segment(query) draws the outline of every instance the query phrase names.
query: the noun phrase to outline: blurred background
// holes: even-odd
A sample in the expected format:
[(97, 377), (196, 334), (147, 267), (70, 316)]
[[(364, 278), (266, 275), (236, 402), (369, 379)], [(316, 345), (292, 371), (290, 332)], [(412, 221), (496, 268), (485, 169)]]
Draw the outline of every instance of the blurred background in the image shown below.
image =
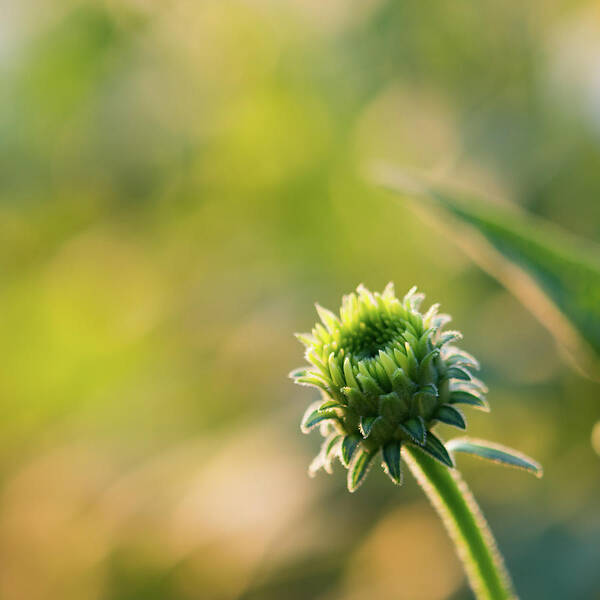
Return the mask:
[(293, 386), (286, 373), (303, 363), (302, 348), (292, 334), (313, 326), (315, 300), (332, 309), (360, 282), (379, 290), (391, 279), (400, 294), (415, 284), (454, 317), (490, 388), (491, 415), (469, 412), (469, 433), (516, 447), (544, 463), (543, 480), (464, 457), (458, 463), (484, 509), (523, 599), (600, 599), (600, 459), (589, 442), (593, 423), (599, 419), (598, 386), (582, 378), (563, 361), (549, 333), (508, 293), (404, 203), (380, 191), (364, 177), (364, 166), (378, 160), (451, 178), (487, 195), (505, 199), (592, 241), (600, 237), (600, 8), (592, 0), (490, 1), (471, 4), (409, 0), (196, 0), (114, 0), (4, 2), (0, 24), (0, 383), (0, 598), (7, 600), (281, 600), (460, 600), (472, 597), (443, 527), (410, 475), (401, 489), (392, 487), (378, 468), (354, 496), (346, 492), (343, 471), (309, 480), (306, 468), (319, 446), (319, 435), (301, 436), (298, 423), (314, 392)]

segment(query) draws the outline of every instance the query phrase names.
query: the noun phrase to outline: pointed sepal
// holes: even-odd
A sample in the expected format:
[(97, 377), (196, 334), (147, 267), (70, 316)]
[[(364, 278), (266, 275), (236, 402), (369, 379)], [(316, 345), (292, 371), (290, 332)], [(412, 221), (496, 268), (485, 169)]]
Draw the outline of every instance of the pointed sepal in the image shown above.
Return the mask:
[(294, 333), (295, 337), (306, 347), (310, 347), (314, 345), (316, 341), (314, 337), (314, 336), (308, 333)]
[(359, 428), (363, 437), (366, 439), (370, 434), (372, 430), (375, 421), (380, 417), (372, 416), (370, 417), (361, 417), (360, 419)]
[(369, 404), (363, 393), (354, 388), (346, 386), (341, 389), (342, 394), (347, 398), (349, 407), (357, 414), (361, 414), (369, 410)]
[(456, 365), (476, 370), (480, 370), (480, 366), (479, 361), (469, 353), (460, 349), (455, 347), (451, 347), (445, 359), (450, 366)]
[(398, 485), (402, 485), (401, 454), (401, 441), (393, 441), (384, 446), (382, 450), (382, 455), (383, 459), (382, 464), (386, 473), (393, 482)]
[(330, 474), (332, 473), (332, 460), (335, 456), (335, 453), (332, 453), (333, 448), (342, 436), (341, 434), (334, 433), (325, 440), (322, 445), (319, 453), (312, 462), (309, 467), (309, 476), (314, 477), (319, 470), (323, 469)]
[(324, 391), (328, 391), (327, 385), (316, 373), (308, 372), (307, 374), (296, 377), (294, 383), (305, 386), (316, 387)]
[(345, 406), (341, 403), (335, 400), (328, 400), (319, 406), (318, 410), (320, 411), (324, 411), (329, 409), (338, 408), (344, 408)]
[(319, 316), (321, 320), (326, 327), (329, 332), (331, 333), (337, 330), (340, 325), (340, 322), (338, 318), (334, 313), (327, 309), (316, 303), (315, 306)]
[(399, 425), (400, 429), (409, 436), (412, 440), (418, 444), (425, 444), (427, 434), (425, 425), (422, 417), (415, 417), (404, 422)]
[(359, 386), (355, 378), (350, 359), (348, 356), (346, 356), (343, 363), (343, 371), (347, 386), (358, 390)]
[(361, 440), (360, 436), (354, 434), (352, 435), (345, 436), (341, 444), (340, 451), (340, 457), (342, 464), (346, 467), (348, 467), (355, 452)]
[(408, 416), (409, 408), (405, 400), (399, 396), (395, 391), (379, 397), (379, 414), (387, 420), (391, 422), (397, 422)]
[(454, 407), (449, 405), (443, 405), (435, 412), (434, 418), (440, 422), (465, 430), (466, 428), (466, 423), (464, 417), (460, 411)]
[(439, 349), (435, 348), (424, 357), (419, 366), (418, 372), (418, 376), (419, 382), (423, 385), (431, 382), (435, 380), (436, 375), (436, 371), (434, 365), (434, 360), (438, 357), (440, 353)]
[(463, 404), (472, 406), (488, 413), (490, 410), (488, 402), (481, 396), (475, 392), (471, 392), (464, 390), (455, 390), (450, 392), (450, 404)]
[(470, 381), (472, 377), (469, 371), (464, 368), (457, 366), (451, 366), (446, 372), (445, 377), (449, 379), (455, 379), (463, 381)]
[(325, 445), (325, 455), (329, 458), (333, 458), (337, 453), (337, 447), (342, 440), (344, 436), (336, 433), (332, 435), (326, 440)]
[(303, 417), (301, 424), (301, 430), (304, 434), (310, 432), (313, 428), (323, 421), (333, 419), (338, 420), (339, 418), (337, 414), (332, 410), (321, 411), (313, 404), (308, 408)]
[(375, 452), (369, 451), (364, 448), (360, 448), (354, 455), (349, 467), (347, 477), (347, 485), (349, 492), (354, 492), (364, 481), (370, 467), (375, 454)]
[(420, 448), (443, 464), (449, 467), (453, 468), (454, 464), (452, 459), (442, 442), (432, 433), (428, 432), (427, 438), (425, 444)]
[(306, 375), (308, 370), (306, 366), (302, 367), (300, 367), (293, 370), (288, 374), (288, 377), (292, 379), (296, 379), (298, 378)]
[[(441, 347), (445, 345), (452, 342), (461, 340), (463, 337), (461, 332), (457, 331), (451, 331), (453, 330), (441, 333), (436, 346)], [(442, 315), (437, 318), (439, 319)]]
[(369, 375), (365, 375), (363, 372), (359, 372), (356, 377), (356, 378), (360, 384), (361, 388), (364, 393), (375, 397), (383, 394), (383, 390), (379, 386), (374, 379), (374, 378)]
[(332, 380), (335, 385), (339, 388), (345, 386), (345, 381), (343, 376), (342, 371), (336, 360), (335, 355), (332, 351), (329, 356), (328, 361), (329, 372)]
[[(414, 394), (413, 399), (420, 414), (426, 419), (430, 418), (438, 402), (436, 392), (434, 386), (426, 386), (428, 387)], [(433, 387), (433, 390), (429, 389)]]

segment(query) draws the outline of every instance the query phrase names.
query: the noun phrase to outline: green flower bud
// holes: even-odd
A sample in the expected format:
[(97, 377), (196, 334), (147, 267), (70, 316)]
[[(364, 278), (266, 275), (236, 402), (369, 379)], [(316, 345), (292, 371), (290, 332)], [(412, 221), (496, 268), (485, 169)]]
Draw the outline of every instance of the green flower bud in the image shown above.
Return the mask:
[(348, 469), (348, 490), (353, 491), (361, 484), (376, 456), (381, 453), (383, 469), (394, 483), (401, 484), (401, 449), (404, 444), (416, 445), (448, 467), (453, 467), (453, 461), (444, 444), (431, 430), (440, 422), (465, 430), (465, 417), (456, 405), (463, 404), (489, 411), (484, 395), (487, 391), (484, 384), (473, 376), (472, 371), (480, 368), (476, 359), (452, 344), (463, 337), (458, 331), (441, 331), (450, 320), (448, 315), (438, 314), (439, 305), (434, 305), (424, 314), (418, 310), (424, 296), (411, 289), (402, 300), (397, 299), (391, 282), (381, 294), (371, 292), (361, 285), (355, 293), (344, 296), (339, 316), (317, 305), (317, 310), (322, 323), (316, 324), (311, 334), (296, 334), (306, 348), (305, 357), (310, 364), (289, 374), (297, 383), (319, 388), (322, 398), (307, 409), (302, 422), (302, 431), (307, 433), (317, 426), (325, 439), (320, 452), (310, 467), (311, 474), (322, 468), (329, 472), (335, 457)]

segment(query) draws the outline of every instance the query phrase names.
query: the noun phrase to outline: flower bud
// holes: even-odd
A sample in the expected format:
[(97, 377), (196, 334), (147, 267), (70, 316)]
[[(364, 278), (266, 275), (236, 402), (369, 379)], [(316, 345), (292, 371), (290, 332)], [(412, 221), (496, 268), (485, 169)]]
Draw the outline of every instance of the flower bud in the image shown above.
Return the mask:
[(397, 299), (391, 282), (382, 293), (372, 293), (361, 284), (355, 293), (344, 296), (339, 316), (317, 304), (317, 310), (322, 323), (317, 323), (311, 334), (296, 334), (306, 348), (307, 367), (294, 370), (290, 375), (298, 384), (313, 386), (320, 390), (321, 400), (308, 407), (302, 422), (302, 431), (307, 433), (317, 426), (325, 439), (320, 452), (310, 467), (311, 474), (322, 468), (329, 472), (335, 457), (348, 469), (348, 489), (353, 492), (362, 482), (379, 452), (384, 470), (394, 483), (401, 484), (401, 447), (412, 443), (450, 468), (454, 463), (443, 443), (431, 430), (440, 422), (465, 430), (465, 418), (456, 405), (462, 404), (489, 411), (484, 395), (487, 391), (484, 384), (473, 376), (472, 371), (480, 368), (476, 359), (453, 344), (463, 337), (458, 331), (441, 331), (450, 320), (448, 315), (438, 314), (439, 305), (434, 305), (424, 314), (418, 311), (424, 296), (411, 289), (402, 300)]

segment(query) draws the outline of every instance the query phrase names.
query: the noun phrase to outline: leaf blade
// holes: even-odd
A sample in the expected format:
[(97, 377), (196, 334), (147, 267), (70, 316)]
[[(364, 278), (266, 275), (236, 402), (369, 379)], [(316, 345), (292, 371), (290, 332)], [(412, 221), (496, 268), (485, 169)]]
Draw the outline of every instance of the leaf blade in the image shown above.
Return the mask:
[(434, 186), (423, 178), (408, 177), (402, 172), (380, 169), (375, 177), (383, 186), (412, 200), (420, 199), (412, 205), (418, 210), (423, 206), (430, 217), (444, 212), (445, 218), (438, 223), (462, 250), (503, 285), (549, 330), (581, 372), (593, 379), (598, 379), (598, 366), (600, 354), (600, 245), (578, 238), (543, 220), (511, 207), (469, 198), (445, 186)]
[(473, 455), (496, 463), (521, 469), (529, 472), (540, 478), (543, 474), (543, 468), (537, 461), (518, 451), (500, 444), (478, 439), (464, 437), (466, 438), (455, 438), (446, 444), (447, 448), (451, 453), (460, 452)]

